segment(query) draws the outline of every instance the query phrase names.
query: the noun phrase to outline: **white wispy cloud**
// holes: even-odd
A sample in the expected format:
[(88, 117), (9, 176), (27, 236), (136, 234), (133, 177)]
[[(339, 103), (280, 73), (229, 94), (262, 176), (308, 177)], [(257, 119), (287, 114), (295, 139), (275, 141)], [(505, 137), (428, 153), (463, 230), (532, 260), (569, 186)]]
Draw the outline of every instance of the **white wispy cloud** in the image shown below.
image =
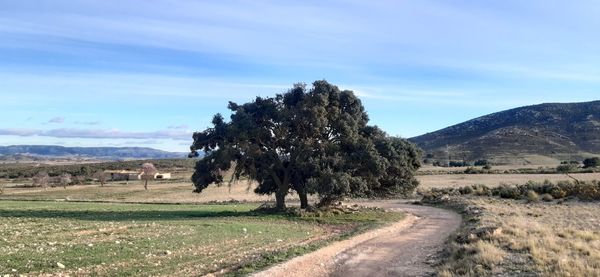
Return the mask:
[(54, 123), (55, 124), (60, 124), (65, 122), (65, 117), (60, 116), (58, 117), (54, 117), (48, 120), (46, 123), (50, 124)]
[(0, 135), (9, 136), (20, 136), (24, 137), (33, 136), (38, 136), (58, 138), (74, 138), (97, 139), (162, 139), (185, 140), (190, 140), (192, 133), (193, 132), (176, 130), (163, 130), (144, 132), (140, 132), (122, 131), (118, 129), (73, 129), (65, 128), (44, 130), (38, 129), (5, 128), (6, 129), (0, 129)]
[(170, 129), (181, 130), (185, 130), (189, 129), (189, 126), (186, 124), (182, 124), (180, 125), (171, 125), (166, 128)]
[(76, 121), (73, 123), (80, 125), (98, 125), (102, 122), (98, 121)]

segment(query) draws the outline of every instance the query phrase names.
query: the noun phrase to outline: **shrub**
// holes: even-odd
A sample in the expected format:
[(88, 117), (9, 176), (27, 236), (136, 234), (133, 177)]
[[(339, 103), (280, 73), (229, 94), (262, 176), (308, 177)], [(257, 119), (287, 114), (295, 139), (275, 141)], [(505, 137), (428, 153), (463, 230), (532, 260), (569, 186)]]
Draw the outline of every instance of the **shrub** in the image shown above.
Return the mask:
[(558, 166), (557, 165), (556, 171), (560, 173), (564, 173), (567, 174), (569, 173), (577, 170), (577, 166), (572, 164), (562, 164)]
[(471, 186), (467, 186), (459, 188), (459, 192), (463, 195), (470, 194), (472, 194), (474, 190), (473, 189)]
[(474, 174), (481, 173), (480, 170), (477, 169), (473, 167), (469, 167), (463, 171), (465, 172), (463, 173), (468, 174)]
[(483, 169), (487, 170), (491, 170), (492, 168), (492, 166), (488, 164), (487, 164), (483, 166)]
[(527, 200), (530, 202), (538, 202), (540, 199), (539, 195), (534, 191), (532, 190), (528, 190), (527, 193)]
[(540, 200), (547, 201), (551, 201), (555, 199), (562, 199), (568, 197), (576, 197), (581, 200), (586, 201), (600, 201), (600, 181), (583, 182), (575, 183), (577, 182), (562, 181), (555, 183), (546, 180), (541, 183), (530, 181), (521, 185), (513, 185), (501, 184), (500, 186), (491, 189), (484, 185), (465, 186), (457, 189), (451, 188), (435, 188), (425, 192), (418, 192), (427, 200), (431, 202), (434, 200), (438, 201), (449, 196), (469, 195), (484, 196), (497, 196), (502, 198), (519, 200), (520, 199), (526, 199), (530, 202), (536, 202)]
[(493, 195), (497, 195), (501, 197), (501, 198), (512, 199), (521, 199), (522, 194), (519, 188), (512, 186), (504, 184), (503, 184), (493, 190)]
[(472, 186), (473, 188), (473, 194), (479, 196), (492, 196), (492, 190), (488, 187), (482, 184), (477, 184)]
[(581, 184), (581, 185), (577, 187), (578, 189), (577, 193), (578, 197), (582, 200), (600, 200), (600, 185), (597, 181), (593, 181), (590, 183)]
[(546, 202), (554, 200), (554, 197), (553, 199), (552, 195), (545, 193), (547, 194), (542, 194), (541, 199), (544, 201), (548, 201)]

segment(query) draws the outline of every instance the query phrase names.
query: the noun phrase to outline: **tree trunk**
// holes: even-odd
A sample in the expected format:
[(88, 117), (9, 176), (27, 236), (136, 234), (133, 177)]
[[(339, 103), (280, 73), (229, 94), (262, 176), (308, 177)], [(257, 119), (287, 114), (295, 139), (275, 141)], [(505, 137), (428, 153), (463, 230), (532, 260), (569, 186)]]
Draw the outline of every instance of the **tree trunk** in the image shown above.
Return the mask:
[(285, 193), (280, 193), (280, 191), (278, 190), (275, 195), (276, 197), (276, 209), (280, 211), (284, 210), (285, 208)]
[(289, 190), (289, 176), (286, 171), (284, 175), (283, 181), (279, 184), (278, 189), (276, 193), (276, 209), (280, 211), (284, 210), (286, 208), (285, 203), (285, 198)]
[(282, 211), (286, 208), (285, 203), (285, 196), (287, 195), (289, 188), (289, 171), (286, 169), (284, 172), (283, 180), (279, 178), (275, 172), (271, 172), (271, 175), (277, 185), (277, 191), (275, 192), (276, 202), (276, 209), (280, 211)]
[(299, 194), (301, 209), (307, 209), (309, 205), (308, 202), (307, 194), (305, 190), (301, 190), (297, 193)]
[(148, 181), (149, 180), (145, 180), (144, 187), (146, 191), (148, 188), (147, 189)]

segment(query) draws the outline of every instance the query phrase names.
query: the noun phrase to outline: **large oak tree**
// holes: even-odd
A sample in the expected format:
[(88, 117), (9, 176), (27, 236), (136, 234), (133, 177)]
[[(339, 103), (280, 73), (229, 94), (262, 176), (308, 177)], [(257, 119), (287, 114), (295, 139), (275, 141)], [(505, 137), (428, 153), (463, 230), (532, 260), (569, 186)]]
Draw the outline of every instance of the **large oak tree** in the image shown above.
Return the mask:
[(224, 182), (223, 172), (232, 170), (234, 179), (244, 176), (259, 182), (255, 192), (261, 194), (275, 194), (277, 209), (285, 209), (285, 196), (292, 191), (298, 192), (302, 208), (308, 207), (308, 194), (318, 194), (321, 205), (327, 205), (344, 197), (397, 195), (411, 193), (418, 184), (413, 175), (420, 165), (420, 150), (407, 140), (389, 136), (377, 127), (368, 125), (368, 117), (361, 102), (352, 91), (341, 91), (335, 86), (325, 81), (316, 81), (310, 89), (302, 84), (295, 85), (287, 92), (271, 97), (257, 97), (254, 101), (241, 105), (231, 102), (227, 105), (231, 112), (230, 120), (226, 121), (219, 113), (212, 120), (213, 127), (194, 133), (190, 156), (198, 156), (197, 151), (205, 151), (205, 156), (197, 162), (192, 180), (196, 188), (194, 192), (200, 192), (211, 184), (220, 184)]

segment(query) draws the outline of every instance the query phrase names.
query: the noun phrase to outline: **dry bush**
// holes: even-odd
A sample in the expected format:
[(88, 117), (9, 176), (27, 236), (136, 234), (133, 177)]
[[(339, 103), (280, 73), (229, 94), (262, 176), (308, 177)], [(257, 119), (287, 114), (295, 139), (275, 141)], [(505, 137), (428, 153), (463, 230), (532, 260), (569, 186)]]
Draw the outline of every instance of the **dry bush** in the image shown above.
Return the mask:
[(32, 178), (33, 186), (36, 187), (42, 187), (45, 189), (47, 189), (47, 185), (48, 187), (50, 177), (49, 176), (46, 172), (39, 172)]
[(465, 224), (458, 234), (448, 246), (448, 258), (439, 268), (438, 276), (600, 276), (600, 207), (595, 203), (578, 201), (574, 198), (559, 205), (555, 202), (528, 202), (496, 197), (467, 197), (458, 194), (451, 196), (446, 195), (445, 204), (463, 213)]
[(530, 202), (538, 202), (540, 200), (540, 196), (535, 191), (531, 190), (530, 189), (527, 193), (527, 200)]
[(544, 194), (542, 194), (542, 200), (545, 201), (553, 201), (554, 199), (555, 198), (551, 195), (546, 193)]
[(577, 198), (584, 201), (595, 201), (600, 200), (600, 182), (596, 181), (582, 182), (560, 181), (553, 183), (549, 181), (539, 182), (530, 181), (521, 185), (512, 185), (502, 184), (498, 187), (490, 188), (484, 185), (480, 185), (466, 186), (458, 188), (432, 188), (428, 190), (419, 190), (418, 193), (423, 196), (426, 202), (435, 203), (439, 202), (440, 198), (451, 196), (464, 195), (489, 196), (497, 196), (501, 198), (518, 200), (521, 199), (526, 199), (534, 202), (539, 201), (539, 195), (543, 195), (543, 200), (548, 201), (555, 199), (561, 199), (570, 197)]

